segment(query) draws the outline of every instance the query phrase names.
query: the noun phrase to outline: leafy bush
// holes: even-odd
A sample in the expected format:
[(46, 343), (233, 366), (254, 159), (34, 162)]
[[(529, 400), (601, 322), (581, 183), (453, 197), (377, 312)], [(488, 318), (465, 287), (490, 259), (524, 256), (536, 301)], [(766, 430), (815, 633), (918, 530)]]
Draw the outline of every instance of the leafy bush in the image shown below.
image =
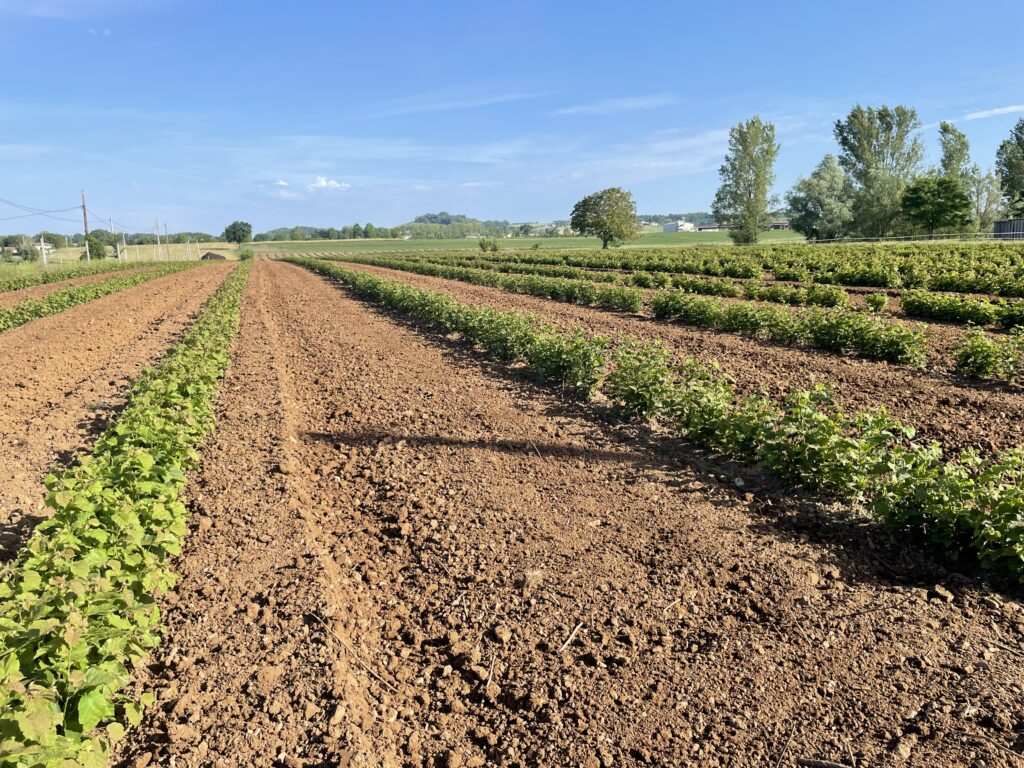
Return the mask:
[(612, 355), (612, 368), (606, 379), (605, 388), (607, 395), (619, 404), (622, 410), (629, 415), (647, 421), (653, 419), (671, 406), (674, 392), (668, 352), (659, 340), (646, 341), (629, 341), (618, 346)]
[(869, 311), (873, 313), (880, 313), (887, 307), (889, 296), (884, 293), (872, 293), (865, 295), (865, 302)]
[(240, 248), (238, 253), (240, 261), (251, 261), (254, 257), (254, 251), (252, 247), (244, 246)]
[(955, 368), (958, 373), (976, 378), (1001, 380), (1011, 382), (1019, 378), (1024, 368), (1024, 328), (1013, 328), (1006, 337), (1000, 338), (990, 335), (979, 329), (970, 329), (954, 353)]

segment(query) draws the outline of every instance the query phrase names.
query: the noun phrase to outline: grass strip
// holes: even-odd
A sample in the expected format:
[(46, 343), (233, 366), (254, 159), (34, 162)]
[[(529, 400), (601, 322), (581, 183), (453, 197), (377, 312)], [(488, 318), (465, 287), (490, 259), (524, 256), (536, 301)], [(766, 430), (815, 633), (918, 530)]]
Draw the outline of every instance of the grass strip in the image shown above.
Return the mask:
[(37, 268), (26, 274), (3, 275), (6, 270), (0, 268), (0, 293), (77, 278), (113, 272), (136, 269), (149, 266), (153, 266), (153, 262), (117, 262), (95, 261), (97, 262), (85, 263), (48, 269)]
[(781, 403), (760, 395), (738, 396), (730, 378), (716, 367), (692, 359), (675, 366), (660, 341), (626, 341), (613, 346), (609, 339), (558, 330), (527, 315), (465, 305), (444, 294), (423, 290), (317, 259), (290, 257), (285, 260), (337, 281), (361, 297), (428, 322), (445, 331), (458, 331), (500, 360), (524, 364), (550, 381), (565, 384), (564, 372), (572, 370), (577, 397), (586, 398), (599, 390), (623, 413), (636, 419), (664, 421), (678, 436), (732, 458), (765, 467), (787, 484), (855, 501), (895, 531), (926, 535), (952, 558), (974, 557), (981, 565), (1024, 584), (1024, 450), (1014, 449), (987, 458), (973, 449), (948, 459), (938, 443), (916, 441), (914, 429), (889, 416), (883, 407), (848, 414), (835, 403), (831, 389), (822, 384), (809, 391), (794, 391)]
[(160, 618), (154, 595), (170, 588), (175, 580), (168, 561), (180, 553), (188, 515), (182, 496), (186, 470), (196, 464), (199, 441), (214, 427), (212, 407), (217, 385), (229, 362), (229, 346), (238, 329), (241, 296), (250, 268), (245, 263), (231, 273), (206, 304), (197, 321), (156, 366), (144, 372), (134, 385), (126, 407), (97, 440), (94, 450), (71, 467), (46, 478), (46, 504), (53, 516), (39, 525), (14, 562), (0, 569), (0, 766), (7, 768), (105, 766), (111, 745), (125, 733), (125, 724), (137, 724), (150, 697), (136, 703), (120, 692), (130, 681), (132, 666), (160, 641)]
[(175, 262), (158, 266), (151, 270), (125, 275), (118, 276), (96, 283), (74, 286), (52, 292), (41, 298), (28, 298), (9, 308), (0, 308), (0, 333), (41, 318), (57, 314), (70, 308), (135, 286), (145, 282), (198, 266), (201, 262)]

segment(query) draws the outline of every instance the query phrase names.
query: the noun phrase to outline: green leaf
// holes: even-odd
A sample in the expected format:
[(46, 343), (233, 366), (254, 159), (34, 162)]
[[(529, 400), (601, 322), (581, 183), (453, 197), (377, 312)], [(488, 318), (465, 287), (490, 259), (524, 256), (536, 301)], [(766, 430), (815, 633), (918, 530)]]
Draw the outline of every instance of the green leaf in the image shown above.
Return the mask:
[(93, 689), (80, 698), (77, 709), (79, 722), (85, 734), (91, 731), (100, 721), (113, 719), (114, 715), (114, 708), (107, 695), (100, 689)]

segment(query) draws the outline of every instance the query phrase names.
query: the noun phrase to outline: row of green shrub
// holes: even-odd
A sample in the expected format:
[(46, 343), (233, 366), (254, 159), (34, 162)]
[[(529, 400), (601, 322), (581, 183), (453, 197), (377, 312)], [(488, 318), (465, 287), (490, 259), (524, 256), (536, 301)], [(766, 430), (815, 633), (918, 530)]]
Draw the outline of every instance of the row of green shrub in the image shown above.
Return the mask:
[(778, 280), (799, 282), (886, 288), (925, 288), (930, 290), (1024, 296), (1024, 248), (1018, 243), (917, 242), (896, 244), (773, 244), (737, 247), (714, 246), (646, 249), (632, 248), (613, 251), (555, 250), (506, 252), (488, 255), (491, 260), (528, 264), (562, 265), (588, 269), (614, 269), (693, 274), (757, 279), (769, 273)]
[(903, 292), (901, 299), (902, 310), (906, 315), (928, 319), (984, 325), (996, 323), (1007, 328), (1024, 325), (1024, 302), (996, 302), (953, 294), (935, 293), (917, 290)]
[(198, 262), (172, 262), (157, 266), (148, 270), (118, 276), (95, 283), (74, 286), (54, 291), (41, 298), (27, 298), (13, 306), (0, 309), (0, 332), (25, 324), (39, 318), (57, 314), (70, 308), (169, 274), (197, 266)]
[(978, 329), (969, 330), (962, 342), (958, 346), (954, 354), (956, 371), (970, 377), (1010, 382), (1016, 382), (1024, 372), (1024, 327), (1017, 327), (1004, 336), (995, 336)]
[(228, 363), (229, 344), (237, 331), (240, 299), (250, 267), (243, 265), (232, 272), (207, 303), (201, 316), (158, 365), (144, 373), (134, 385), (126, 408), (104, 431), (92, 452), (67, 469), (46, 478), (46, 504), (53, 516), (39, 525), (14, 562), (0, 568), (0, 765), (4, 768), (64, 768), (106, 765), (111, 744), (123, 736), (125, 723), (136, 724), (151, 696), (135, 703), (123, 693), (134, 664), (159, 643), (159, 614), (153, 595), (174, 586), (168, 560), (180, 553), (188, 513), (181, 497), (185, 470), (196, 462), (196, 447), (214, 425), (212, 405), (217, 384)]
[(653, 300), (652, 307), (656, 318), (676, 320), (688, 325), (741, 334), (790, 346), (807, 346), (839, 353), (850, 353), (871, 359), (922, 366), (926, 358), (926, 336), (922, 330), (851, 310), (807, 308), (796, 311), (741, 302), (725, 302), (719, 299), (696, 296), (677, 290), (660, 292)]
[(574, 280), (536, 275), (506, 275), (490, 270), (435, 264), (428, 261), (417, 261), (396, 257), (358, 256), (336, 257), (345, 262), (382, 267), (498, 288), (512, 293), (525, 294), (580, 305), (620, 311), (637, 312), (643, 307), (643, 294), (639, 290), (618, 286), (598, 285), (589, 280)]
[(858, 501), (893, 529), (922, 531), (955, 558), (969, 552), (984, 565), (1024, 581), (1024, 452), (1015, 449), (988, 459), (971, 450), (949, 460), (936, 442), (916, 442), (914, 430), (889, 416), (882, 407), (850, 415), (837, 406), (828, 388), (794, 392), (781, 404), (761, 395), (737, 396), (729, 378), (716, 368), (691, 360), (678, 367), (671, 364), (668, 352), (658, 341), (613, 343), (607, 339), (562, 331), (515, 312), (502, 313), (462, 304), (443, 294), (425, 291), (317, 259), (287, 258), (291, 262), (338, 281), (362, 297), (429, 322), (444, 331), (458, 331), (502, 361), (523, 363), (553, 382), (570, 385), (581, 398), (599, 389), (624, 413), (645, 420), (658, 419), (693, 442), (736, 459), (762, 464), (786, 482)]
[(145, 262), (125, 262), (98, 260), (93, 262), (58, 266), (45, 269), (41, 267), (17, 268), (18, 274), (0, 275), (0, 293), (27, 288), (33, 286), (111, 272), (133, 269), (152, 265)]

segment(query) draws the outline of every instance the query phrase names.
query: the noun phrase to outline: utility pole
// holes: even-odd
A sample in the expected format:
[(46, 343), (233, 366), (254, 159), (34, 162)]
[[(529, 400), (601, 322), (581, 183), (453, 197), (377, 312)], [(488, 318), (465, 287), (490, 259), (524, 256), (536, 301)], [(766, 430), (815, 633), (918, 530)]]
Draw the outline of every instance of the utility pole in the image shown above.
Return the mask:
[[(120, 244), (115, 237), (115, 255), (118, 262), (122, 261), (121, 260)], [(110, 231), (112, 235), (115, 234), (111, 217), (108, 217), (108, 226)]]
[(127, 262), (129, 257), (128, 254), (125, 237), (125, 233), (122, 231), (121, 244), (121, 249), (124, 254), (124, 259), (127, 264)]
[(156, 222), (156, 241), (157, 239), (156, 250), (154, 256), (154, 261), (159, 258), (160, 246), (160, 232), (159, 221), (157, 217)]
[(170, 259), (169, 239), (167, 229), (167, 225), (165, 221), (164, 228), (164, 232), (165, 236), (164, 240), (165, 246), (165, 260), (169, 261)]
[(47, 265), (47, 256), (45, 248), (45, 245), (42, 234), (40, 236), (40, 251), (43, 268), (46, 269)]
[(87, 262), (91, 262), (91, 258), (88, 241), (89, 230), (84, 188), (81, 191), (81, 195), (84, 230), (85, 238), (86, 258)]

